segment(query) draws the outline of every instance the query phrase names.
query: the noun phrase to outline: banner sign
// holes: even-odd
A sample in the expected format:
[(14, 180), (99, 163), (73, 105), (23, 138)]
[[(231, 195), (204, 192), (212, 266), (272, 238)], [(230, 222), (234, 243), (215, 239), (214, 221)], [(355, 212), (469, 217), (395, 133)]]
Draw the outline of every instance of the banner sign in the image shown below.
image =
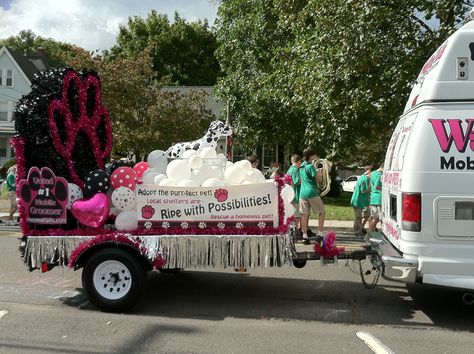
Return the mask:
[(185, 229), (192, 227), (206, 228), (210, 227), (225, 228), (241, 228), (245, 226), (278, 227), (278, 188), (272, 183), (262, 183), (245, 185), (220, 187), (170, 187), (150, 185), (138, 185), (136, 189), (138, 220), (139, 227), (154, 228), (180, 227)]
[(68, 183), (63, 177), (56, 177), (53, 171), (46, 167), (41, 168), (41, 172), (37, 167), (32, 167), (29, 171), (27, 180), (20, 180), (19, 185), (19, 193), (21, 204), (24, 208), (25, 217), (28, 223), (43, 224), (66, 224), (66, 207), (68, 200)]

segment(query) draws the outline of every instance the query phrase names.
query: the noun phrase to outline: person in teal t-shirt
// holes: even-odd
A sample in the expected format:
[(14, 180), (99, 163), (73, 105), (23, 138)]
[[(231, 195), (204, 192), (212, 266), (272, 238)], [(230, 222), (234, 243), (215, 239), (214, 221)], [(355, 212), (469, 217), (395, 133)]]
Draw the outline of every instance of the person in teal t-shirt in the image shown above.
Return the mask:
[(8, 171), (6, 182), (9, 198), (10, 204), (9, 221), (12, 221), (13, 219), (14, 214), (18, 209), (16, 197), (16, 165), (13, 165)]
[(370, 216), (370, 210), (369, 206), (370, 202), (370, 186), (371, 166), (366, 166), (363, 174), (359, 178), (354, 189), (351, 200), (351, 206), (353, 207), (355, 216), (353, 229), (355, 236), (362, 237), (365, 233), (364, 227)]
[(370, 183), (370, 187), (371, 191), (370, 196), (370, 209), (371, 219), (369, 225), (370, 231), (375, 231), (378, 223), (380, 219), (382, 199), (382, 184), (383, 164), (381, 164), (379, 168), (371, 174)]
[(300, 220), (302, 215), (300, 210), (299, 203), (299, 199), (301, 184), (300, 168), (301, 164), (301, 155), (294, 154), (291, 158), (291, 162), (292, 164), (286, 173), (291, 176), (292, 180), (292, 186), (294, 190), (295, 194), (292, 204), (295, 209), (294, 215), (296, 219), (296, 224), (298, 229), (297, 233), (301, 238), (302, 234)]
[(321, 174), (318, 175), (318, 171), (314, 167), (313, 162), (316, 158), (315, 152), (312, 148), (308, 148), (303, 151), (304, 161), (301, 165), (300, 170), (301, 179), (300, 200), (300, 206), (302, 213), (301, 222), (301, 226), (303, 234), (303, 239), (305, 244), (309, 244), (309, 236), (313, 236), (314, 234), (309, 228), (308, 226), (311, 208), (313, 209), (318, 216), (318, 236), (323, 236), (325, 216), (324, 206), (317, 187), (317, 179), (321, 179)]

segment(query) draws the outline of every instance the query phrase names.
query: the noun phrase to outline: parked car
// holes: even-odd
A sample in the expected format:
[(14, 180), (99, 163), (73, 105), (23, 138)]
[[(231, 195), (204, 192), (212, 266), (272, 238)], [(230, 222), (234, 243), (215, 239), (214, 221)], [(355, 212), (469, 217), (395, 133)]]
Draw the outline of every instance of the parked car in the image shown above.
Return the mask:
[(341, 184), (343, 192), (344, 191), (349, 192), (353, 192), (356, 184), (360, 176), (356, 175), (354, 175), (347, 177)]

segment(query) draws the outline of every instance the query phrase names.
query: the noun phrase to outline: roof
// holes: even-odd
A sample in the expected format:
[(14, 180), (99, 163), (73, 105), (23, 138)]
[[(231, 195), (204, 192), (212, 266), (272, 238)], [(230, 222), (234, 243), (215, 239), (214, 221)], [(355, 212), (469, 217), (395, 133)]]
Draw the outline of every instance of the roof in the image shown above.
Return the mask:
[(26, 57), (19, 54), (8, 47), (5, 47), (12, 57), (16, 62), (20, 68), (31, 82), (35, 73), (48, 67), (49, 67), (48, 63), (43, 59), (39, 57), (35, 56)]

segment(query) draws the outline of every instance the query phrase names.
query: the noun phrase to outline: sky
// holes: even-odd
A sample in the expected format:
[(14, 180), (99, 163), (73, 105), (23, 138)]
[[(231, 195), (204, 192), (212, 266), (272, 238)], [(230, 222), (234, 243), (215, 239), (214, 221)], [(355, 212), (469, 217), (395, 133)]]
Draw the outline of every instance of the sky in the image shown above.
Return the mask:
[(194, 21), (207, 18), (210, 25), (214, 23), (218, 7), (215, 0), (0, 0), (0, 40), (12, 36), (16, 36), (22, 30), (30, 29), (37, 35), (59, 41), (77, 45), (91, 51), (109, 49), (114, 45), (120, 24), (125, 25), (129, 17), (138, 16), (146, 18), (148, 13), (154, 9), (159, 13), (166, 14), (171, 21), (174, 17), (174, 12), (177, 11), (181, 17), (189, 21)]

